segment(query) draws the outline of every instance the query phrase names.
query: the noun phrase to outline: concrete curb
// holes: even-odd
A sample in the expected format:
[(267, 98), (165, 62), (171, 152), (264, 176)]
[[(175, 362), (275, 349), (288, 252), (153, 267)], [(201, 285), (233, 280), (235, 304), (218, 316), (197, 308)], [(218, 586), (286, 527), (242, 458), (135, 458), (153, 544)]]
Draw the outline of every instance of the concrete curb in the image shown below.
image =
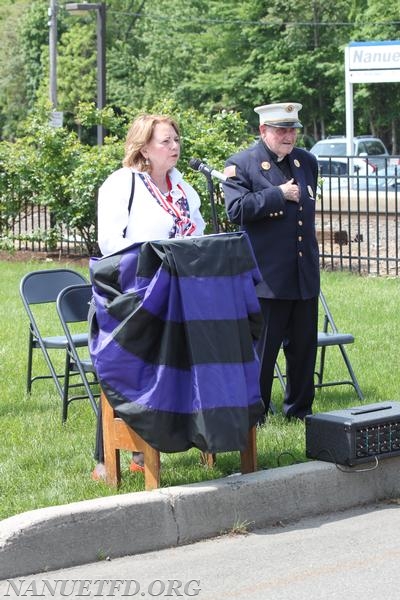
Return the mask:
[(400, 457), (381, 461), (375, 469), (369, 464), (350, 469), (338, 468), (333, 464), (315, 461), (195, 484), (109, 497), (31, 511), (3, 520), (0, 524), (0, 580), (95, 562), (109, 557), (114, 558), (182, 545), (208, 538), (242, 527), (259, 528), (281, 522), (295, 521), (304, 517), (333, 512), (400, 496)]

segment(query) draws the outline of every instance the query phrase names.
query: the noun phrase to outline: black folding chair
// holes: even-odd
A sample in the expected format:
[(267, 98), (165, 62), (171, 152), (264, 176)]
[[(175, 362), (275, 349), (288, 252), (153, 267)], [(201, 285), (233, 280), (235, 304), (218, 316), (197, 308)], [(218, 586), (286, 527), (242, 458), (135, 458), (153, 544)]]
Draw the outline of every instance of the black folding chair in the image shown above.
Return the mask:
[[(354, 343), (355, 339), (351, 333), (339, 332), (329, 308), (325, 296), (321, 290), (319, 296), (320, 305), (323, 311), (323, 325), (322, 330), (318, 332), (318, 340), (317, 344), (320, 351), (317, 357), (315, 374), (316, 378), (315, 387), (320, 388), (328, 386), (345, 385), (350, 385), (354, 387), (360, 401), (364, 400), (364, 396), (361, 390), (353, 368), (346, 350), (345, 346)], [(339, 349), (346, 367), (350, 378), (328, 381), (324, 379), (325, 372), (326, 350), (327, 346), (337, 346)], [(285, 375), (277, 362), (275, 366), (275, 374), (285, 392)]]
[[(327, 386), (344, 385), (349, 385), (353, 386), (361, 402), (365, 398), (361, 390), (357, 379), (346, 350), (345, 346), (354, 343), (355, 339), (351, 333), (346, 333), (339, 331), (336, 325), (327, 303), (326, 299), (322, 291), (320, 291), (319, 299), (323, 312), (323, 330), (318, 332), (318, 347), (321, 348), (319, 360), (316, 367), (316, 373), (317, 381), (314, 387), (319, 388)], [(333, 381), (324, 381), (324, 373), (326, 354), (326, 348), (329, 346), (337, 346), (340, 351), (348, 372), (350, 379), (345, 379)]]
[[(73, 330), (76, 324), (85, 324), (88, 328), (88, 315), (90, 303), (92, 296), (92, 288), (91, 284), (78, 284), (66, 287), (59, 293), (56, 303), (57, 310), (67, 341), (67, 358), (65, 368), (65, 378), (63, 402), (63, 420), (67, 420), (67, 413), (69, 404), (74, 400), (88, 398), (95, 413), (97, 416), (98, 410), (96, 399), (100, 394), (95, 370), (91, 359), (88, 353), (88, 349), (76, 344)], [(75, 395), (68, 397), (69, 378), (72, 373), (79, 373), (84, 391), (84, 393)], [(83, 351), (86, 351), (86, 355), (83, 355)]]
[[(20, 283), (20, 295), (29, 319), (28, 355), (27, 368), (27, 393), (31, 392), (33, 382), (42, 379), (52, 379), (62, 401), (68, 392), (69, 380), (65, 382), (65, 371), (58, 374), (49, 352), (55, 350), (64, 352), (65, 363), (69, 360), (67, 351), (68, 341), (60, 325), (60, 321), (57, 315), (56, 306), (57, 296), (61, 290), (69, 285), (87, 283), (85, 277), (79, 273), (70, 269), (48, 269), (29, 272), (23, 277)], [(36, 348), (40, 350), (50, 373), (33, 375), (33, 352)], [(74, 346), (88, 346), (88, 332), (86, 327), (84, 331), (74, 335)]]

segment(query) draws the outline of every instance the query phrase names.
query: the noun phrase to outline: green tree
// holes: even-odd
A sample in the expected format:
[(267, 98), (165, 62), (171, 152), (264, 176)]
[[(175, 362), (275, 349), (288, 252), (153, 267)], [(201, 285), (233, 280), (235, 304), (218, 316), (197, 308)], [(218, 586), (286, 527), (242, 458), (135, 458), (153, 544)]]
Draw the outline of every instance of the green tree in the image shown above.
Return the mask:
[[(107, 95), (109, 104), (118, 111), (128, 106), (137, 108), (150, 105), (164, 98), (172, 98), (184, 108), (192, 107), (206, 114), (219, 113), (223, 110), (234, 110), (241, 113), (255, 134), (257, 121), (253, 106), (277, 100), (298, 100), (303, 103), (302, 119), (305, 133), (317, 138), (344, 131), (345, 120), (344, 67), (344, 48), (350, 41), (395, 40), (400, 37), (397, 3), (388, 4), (381, 0), (339, 0), (329, 3), (318, 0), (272, 0), (267, 3), (257, 0), (228, 3), (220, 0), (107, 0)], [(0, 7), (9, 27), (1, 26), (0, 70), (0, 128), (9, 137), (16, 133), (22, 116), (33, 109), (38, 100), (43, 104), (48, 95), (48, 0), (35, 0), (31, 2), (2, 0)], [(78, 100), (93, 103), (96, 98), (96, 41), (95, 10), (81, 16), (68, 14), (59, 3), (58, 32), (58, 85), (60, 106), (65, 113), (67, 126), (73, 127)], [(393, 149), (397, 148), (399, 103), (398, 84), (358, 86), (355, 92), (355, 131), (362, 133), (370, 131), (389, 141)]]
[(29, 3), (25, 0), (18, 0), (14, 3), (2, 1), (0, 7), (0, 58), (0, 131), (3, 137), (11, 139), (18, 127), (18, 123), (23, 119), (27, 109), (27, 90), (25, 72), (25, 66), (19, 34), (21, 14), (27, 9)]
[(96, 102), (96, 51), (96, 27), (91, 23), (76, 23), (76, 18), (70, 17), (74, 24), (63, 35), (59, 43), (58, 66), (58, 108), (68, 114), (73, 115), (77, 106), (81, 102)]
[(140, 71), (140, 61), (146, 56), (142, 38), (143, 22), (142, 13), (147, 3), (146, 0), (113, 0), (107, 3), (107, 37), (108, 41), (107, 56), (107, 93), (108, 103), (115, 106), (141, 105), (143, 97), (143, 86), (144, 78)]
[(336, 104), (336, 98), (344, 92), (344, 57), (342, 47), (346, 39), (348, 28), (342, 27), (347, 18), (348, 4), (347, 0), (340, 0), (331, 4), (316, 0), (290, 0), (283, 5), (277, 0), (273, 0), (268, 5), (264, 19), (271, 29), (274, 41), (266, 49), (263, 55), (262, 65), (258, 72), (258, 89), (266, 95), (265, 101), (284, 101), (296, 99), (303, 103), (302, 120), (305, 130), (317, 138), (325, 136), (328, 122), (334, 129), (344, 123), (344, 115), (339, 114), (342, 108)]
[[(207, 3), (203, 0), (194, 0), (189, 3), (184, 0), (175, 0), (171, 3), (167, 0), (147, 0), (145, 9), (142, 13), (140, 26), (141, 36), (140, 60), (138, 60), (136, 73), (141, 90), (140, 103), (144, 105), (150, 105), (164, 97), (178, 99), (187, 107), (191, 105), (181, 91), (187, 79), (193, 77), (195, 70), (202, 68), (195, 41), (197, 36), (201, 36), (204, 30), (203, 15), (207, 10)], [(198, 109), (198, 102), (191, 104)]]
[[(21, 21), (20, 38), (19, 37), (25, 67), (24, 72), (26, 78), (27, 98), (29, 109), (32, 110), (35, 104), (37, 97), (37, 92), (41, 81), (44, 77), (48, 80), (48, 53), (49, 39), (48, 16), (48, 9), (49, 3), (45, 0), (35, 0), (29, 3), (29, 7)], [(44, 47), (46, 51), (44, 54)]]

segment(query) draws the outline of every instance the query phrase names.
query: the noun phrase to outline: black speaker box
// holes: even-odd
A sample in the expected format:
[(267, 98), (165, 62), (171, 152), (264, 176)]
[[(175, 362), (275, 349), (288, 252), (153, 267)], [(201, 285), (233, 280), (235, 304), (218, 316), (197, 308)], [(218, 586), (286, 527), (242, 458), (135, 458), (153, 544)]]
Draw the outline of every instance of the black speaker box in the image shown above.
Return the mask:
[(306, 440), (306, 457), (351, 466), (384, 458), (400, 455), (400, 402), (384, 402), (306, 416), (305, 422)]

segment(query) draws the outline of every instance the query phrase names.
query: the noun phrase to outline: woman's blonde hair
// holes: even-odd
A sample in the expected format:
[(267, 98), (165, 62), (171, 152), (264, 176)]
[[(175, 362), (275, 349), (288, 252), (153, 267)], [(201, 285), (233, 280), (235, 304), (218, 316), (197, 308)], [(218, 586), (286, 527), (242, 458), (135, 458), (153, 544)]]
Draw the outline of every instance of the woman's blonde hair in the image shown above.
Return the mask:
[(125, 144), (125, 155), (122, 164), (127, 167), (132, 167), (140, 171), (149, 171), (150, 166), (148, 165), (141, 151), (145, 145), (149, 143), (152, 138), (155, 126), (160, 123), (166, 123), (172, 126), (175, 130), (178, 136), (180, 136), (179, 127), (175, 120), (166, 115), (148, 114), (142, 114), (135, 119), (131, 125), (128, 131)]

